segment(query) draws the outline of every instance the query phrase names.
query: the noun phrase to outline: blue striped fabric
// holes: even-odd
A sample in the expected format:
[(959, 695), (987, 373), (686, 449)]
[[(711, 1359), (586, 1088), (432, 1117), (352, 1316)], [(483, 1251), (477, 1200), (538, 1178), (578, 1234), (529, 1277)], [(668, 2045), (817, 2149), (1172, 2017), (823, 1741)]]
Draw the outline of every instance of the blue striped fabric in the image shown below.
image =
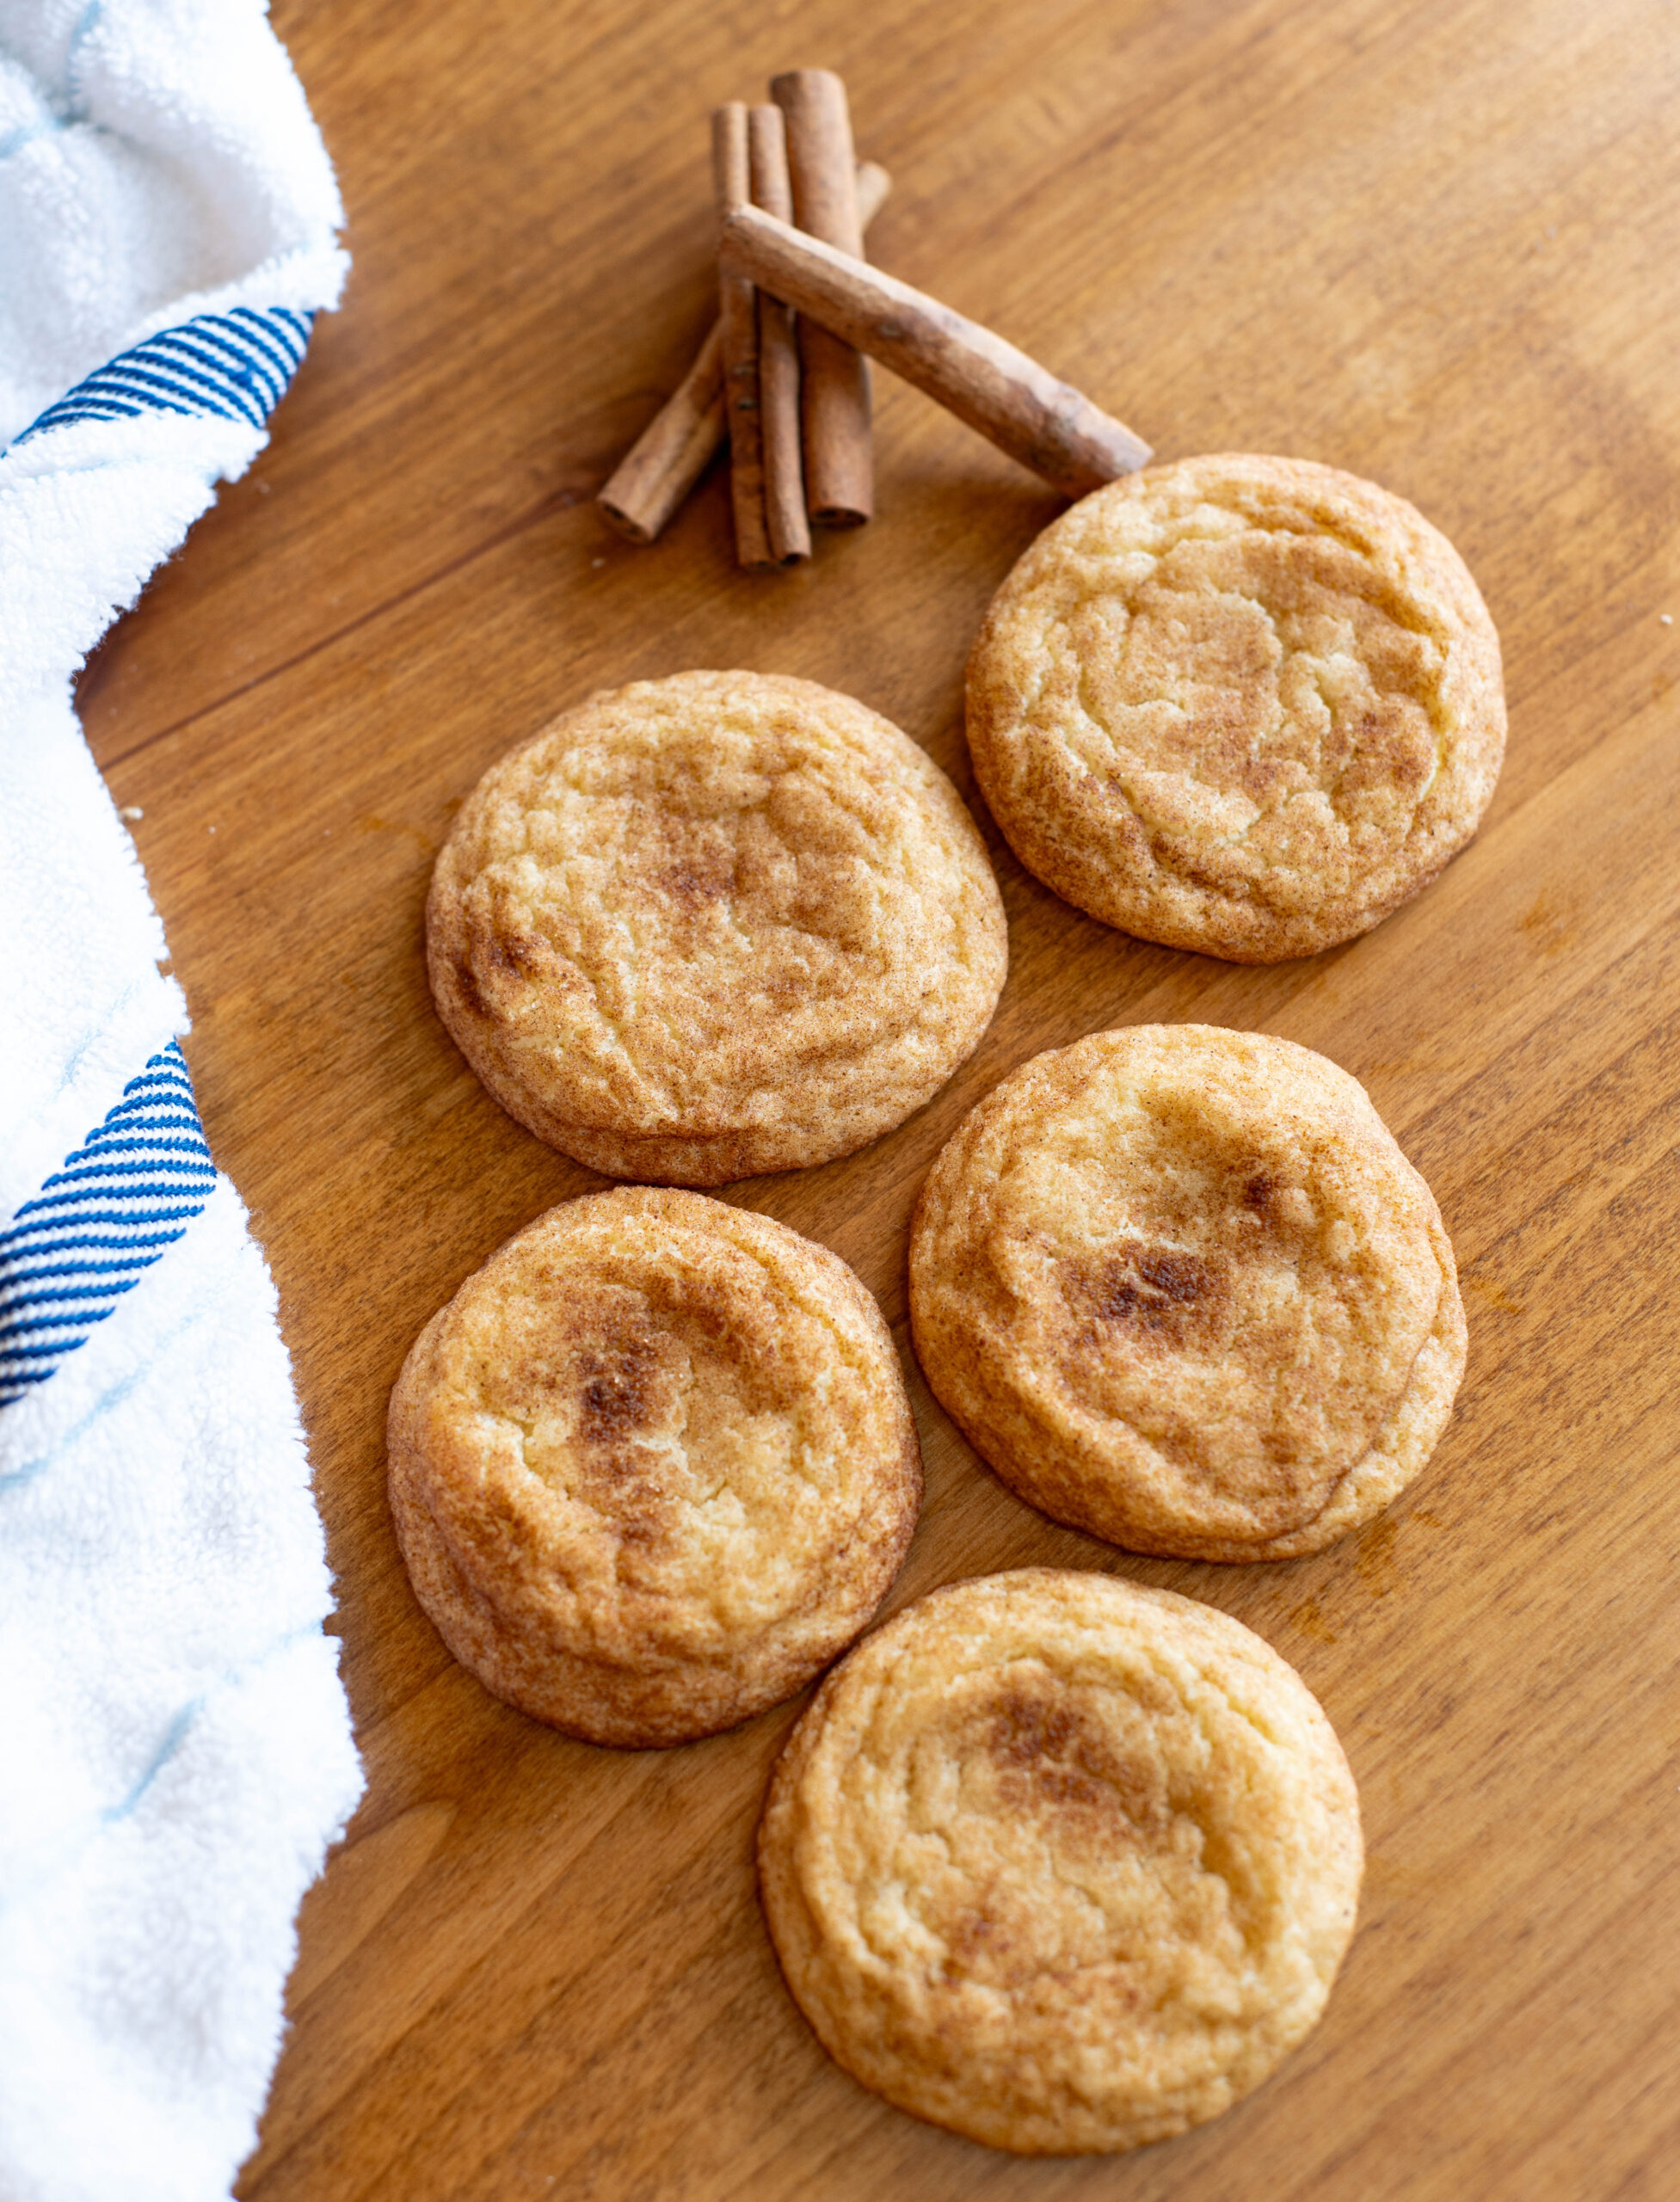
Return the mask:
[(205, 1206), (214, 1184), (214, 1173), (182, 1050), (174, 1041), (126, 1085), (122, 1098), (0, 1234), (0, 1407), (14, 1403), (51, 1376), (65, 1356), (77, 1347)]
[(282, 306), (261, 310), (240, 306), (225, 314), (204, 314), (161, 333), (114, 358), (53, 403), (15, 440), (15, 447), (49, 430), (87, 420), (112, 420), (159, 410), (186, 415), (214, 415), (260, 427), (283, 395), (303, 356), (315, 317)]

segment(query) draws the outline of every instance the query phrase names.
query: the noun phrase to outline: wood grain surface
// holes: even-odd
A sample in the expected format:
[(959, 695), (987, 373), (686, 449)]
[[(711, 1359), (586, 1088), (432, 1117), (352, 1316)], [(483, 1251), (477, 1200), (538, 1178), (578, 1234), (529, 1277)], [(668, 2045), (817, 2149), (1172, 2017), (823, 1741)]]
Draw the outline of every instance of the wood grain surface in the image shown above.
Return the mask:
[[(1674, 1323), (1680, 668), (1680, 381), (1674, 371), (1680, 38), (1664, 0), (1037, 0), (601, 8), (534, 0), (275, 0), (274, 11), (341, 171), (356, 265), (342, 314), (323, 320), (263, 459), (206, 520), (87, 670), (81, 698), (92, 741), (134, 828), (196, 1020), (188, 1047), (213, 1148), (251, 1205), (278, 1282), (340, 1593), (345, 1670), (370, 1782), (365, 1806), (304, 1910), (287, 2040), (246, 2202), (840, 2198), (1372, 2202), (1416, 2197), (1663, 2202), (1680, 2189), (1680, 1764)], [(431, 1013), (420, 950), (428, 865), (458, 801), (489, 760), (593, 686), (701, 665), (792, 672), (850, 691), (903, 725), (967, 789), (960, 673), (988, 598), (1057, 501), (925, 399), (878, 375), (877, 519), (787, 575), (738, 573), (720, 471), (651, 550), (607, 535), (588, 501), (682, 372), (713, 311), (707, 113), (806, 63), (846, 75), (859, 148), (894, 172), (871, 256), (1006, 335), (1173, 456), (1221, 448), (1299, 453), (1365, 473), (1416, 501), (1464, 550), (1503, 633), (1512, 717), (1507, 768), (1482, 836), (1425, 895), (1363, 941), (1300, 964), (1246, 970), (1131, 942), (1059, 903), (993, 841), (1012, 928), (1012, 977), (979, 1055), (920, 1116), (851, 1159), (731, 1191), (839, 1250), (903, 1329), (907, 1219), (928, 1159), (972, 1101), (1034, 1051), (1117, 1022), (1192, 1018), (1272, 1030), (1321, 1049), (1360, 1077), (1442, 1201), (1467, 1288), (1471, 1362), (1455, 1423), (1420, 1484), (1363, 1535), (1300, 1563), (1240, 1569), (1138, 1561), (1046, 1523), (1000, 1489), (912, 1378), (930, 1472), (927, 1506), (894, 1602), (956, 1576), (1037, 1560), (1111, 1570), (1208, 1599), (1252, 1625), (1301, 1669), (1342, 1735), (1361, 1786), (1370, 1860), (1361, 1927), (1322, 2028), (1266, 2088), (1213, 2126), (1125, 2160), (1016, 2162), (920, 2125), (866, 2095), (827, 2061), (783, 1991), (753, 1897), (749, 1846), (766, 1770), (797, 1707), (688, 1750), (626, 1756), (572, 1744), (496, 1705), (448, 1658), (407, 1590), (383, 1496), (385, 1395), (418, 1326), (508, 1233), (594, 1180), (520, 1130), (480, 1090)]]

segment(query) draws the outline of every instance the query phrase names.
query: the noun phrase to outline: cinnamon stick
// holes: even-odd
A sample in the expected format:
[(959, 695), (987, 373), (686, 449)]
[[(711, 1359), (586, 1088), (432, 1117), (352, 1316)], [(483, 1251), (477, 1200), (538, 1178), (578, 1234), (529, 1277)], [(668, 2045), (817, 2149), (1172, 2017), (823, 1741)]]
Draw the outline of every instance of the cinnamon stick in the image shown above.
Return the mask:
[(750, 280), (799, 311), (802, 331), (814, 321), (893, 369), (1071, 498), (1147, 464), (1151, 449), (1126, 427), (1003, 339), (928, 296), (753, 207), (741, 207), (726, 217), (720, 241), (720, 265)]
[[(598, 494), (595, 501), (603, 518), (632, 543), (643, 546), (655, 540), (725, 440), (727, 434), (723, 391), (721, 322), (714, 322), (683, 382), (666, 402)], [(879, 163), (866, 160), (858, 164), (856, 189), (860, 223), (865, 231), (891, 190), (890, 175)]]
[(633, 543), (652, 544), (727, 437), (723, 383), (722, 323), (715, 320), (686, 377), (598, 494), (595, 501), (603, 517)]
[[(811, 541), (806, 510), (801, 447), (799, 354), (792, 310), (761, 292), (758, 293), (760, 389), (765, 514), (771, 550), (777, 563), (786, 566), (810, 556)], [(792, 204), (782, 109), (772, 104), (753, 106), (748, 117), (753, 203), (782, 221), (792, 221)]]
[[(802, 370), (802, 408), (807, 503), (812, 518), (822, 525), (838, 527), (861, 525), (872, 513), (872, 442), (869, 370), (859, 351), (825, 325), (801, 325), (799, 335)], [(795, 222), (800, 229), (846, 255), (861, 258), (863, 246), (855, 194), (855, 163), (846, 95), (842, 80), (829, 70), (798, 70), (777, 76), (771, 83), (771, 95), (785, 116)]]
[[(719, 267), (724, 406), (730, 444), (732, 502), (738, 563), (751, 569), (774, 564), (765, 515), (756, 299), (752, 280), (735, 268)], [(748, 111), (742, 102), (727, 102), (713, 115), (713, 164), (715, 196), (720, 223), (727, 222), (734, 212), (752, 211)]]

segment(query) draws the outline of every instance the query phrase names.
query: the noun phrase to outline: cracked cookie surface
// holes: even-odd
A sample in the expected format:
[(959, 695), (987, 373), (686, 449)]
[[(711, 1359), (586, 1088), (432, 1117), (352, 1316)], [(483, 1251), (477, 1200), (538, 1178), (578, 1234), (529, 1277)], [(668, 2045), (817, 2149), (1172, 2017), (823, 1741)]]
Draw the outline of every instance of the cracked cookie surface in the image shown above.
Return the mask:
[(776, 1221), (689, 1191), (624, 1187), (562, 1204), (518, 1233), (469, 1279), (419, 1336), (393, 1392), (388, 1423), (389, 1489), (399, 1541), (417, 1596), (451, 1651), (498, 1696), (537, 1718), (593, 1741), (625, 1745), (669, 1744), (728, 1727), (796, 1692), (861, 1629), (889, 1585), (914, 1530), (922, 1487), (919, 1446), (895, 1350), (874, 1298), (839, 1257)]
[(852, 2076), (903, 2109), (992, 2146), (1035, 2155), (1121, 2150), (1166, 2137), (1218, 2114), (1262, 2081), (1317, 2022), (1353, 1929), (1363, 1857), (1356, 1790), (1334, 1731), (1298, 1676), (1253, 1633), (1210, 1607), (1100, 1574), (1033, 1569), (955, 1584), (908, 1607), (867, 1639), (828, 1677), (778, 1762), (760, 1832), (760, 1888), (788, 1987), (826, 2047)]
[(854, 700), (805, 680), (749, 674), (692, 672), (594, 695), (490, 769), (468, 799), (437, 862), (428, 906), (428, 972), (441, 1018), (482, 1080), (511, 1115), (560, 1150), (611, 1176), (705, 1186), (837, 1157), (893, 1128), (932, 1096), (974, 1049), (990, 1018), (1006, 971), (1006, 931), (998, 889), (979, 833), (950, 782), (908, 735)]
[(1353, 1078), (1314, 1052), (1268, 1035), (1179, 1024), (1122, 1028), (1037, 1056), (1002, 1082), (962, 1123), (931, 1169), (916, 1208), (909, 1259), (915, 1346), (930, 1386), (971, 1442), (1016, 1493), (1053, 1517), (1137, 1552), (1229, 1561), (1293, 1557), (1318, 1549), (1380, 1511), (1421, 1471), (1446, 1426), (1465, 1362), (1466, 1328), (1452, 1251), (1434, 1198)]
[(1023, 862), (1060, 895), (1106, 922), (1143, 938), (1241, 962), (1265, 963), (1310, 954), (1367, 931), (1424, 887), (1473, 835), (1491, 798), (1504, 754), (1505, 716), (1498, 637), (1474, 581), (1453, 545), (1410, 505), (1368, 481), (1309, 461), (1228, 453), (1151, 468), (1091, 494), (1045, 530), (1018, 562), (994, 600), (969, 661), (967, 731), (978, 782), (1000, 826)]

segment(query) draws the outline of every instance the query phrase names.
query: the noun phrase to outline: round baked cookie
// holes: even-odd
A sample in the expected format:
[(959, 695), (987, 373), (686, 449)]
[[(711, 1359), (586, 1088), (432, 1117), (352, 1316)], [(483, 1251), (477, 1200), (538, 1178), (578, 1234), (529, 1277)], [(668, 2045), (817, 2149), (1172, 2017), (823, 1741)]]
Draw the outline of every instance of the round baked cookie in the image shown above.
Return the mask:
[(777, 1763), (760, 1832), (760, 1881), (769, 1929), (791, 1991), (826, 2048), (853, 2076), (902, 2108), (988, 2145), (1036, 2156), (1120, 2150), (1172, 2136), (1217, 2115), (1262, 2082), (1319, 2020), (1354, 1926), (1363, 1854), (1356, 1787), (1333, 1730), (1300, 1678), (1258, 1636), (1211, 1607), (1101, 1574), (1033, 1569), (957, 1583), (909, 1606), (865, 1640), (828, 1676)]
[(1504, 753), (1505, 718), (1498, 640), (1474, 582), (1454, 546), (1408, 503), (1360, 477), (1302, 459), (1224, 453), (1151, 468), (1096, 490), (1047, 527), (1018, 563), (993, 603), (969, 661), (967, 730), (977, 778), (997, 821), (1023, 863), (1062, 896), (1104, 921), (1148, 940), (1247, 963), (1304, 956), (1367, 931), (1424, 887), (1473, 835), (1491, 799)]
[(911, 1537), (921, 1496), (920, 1455), (896, 1356), (876, 1301), (840, 1258), (778, 1222), (687, 1191), (621, 1188), (559, 1205), (507, 1242), (425, 1327), (408, 1357), (389, 1406), (389, 1488), (398, 1540), (416, 1595), (452, 1652), (497, 1696), (539, 1719), (598, 1744), (674, 1744), (728, 1727), (796, 1692), (860, 1630), (888, 1589)]
[(503, 1107), (542, 1139), (608, 1176), (705, 1186), (844, 1155), (895, 1126), (931, 1098), (974, 1049), (991, 1017), (1006, 971), (1007, 939), (1001, 901), (981, 836), (949, 780), (903, 732), (855, 700), (803, 680), (740, 672), (692, 672), (595, 694), (489, 769), (467, 801), (436, 863), (426, 917), (430, 980), (441, 1018), (477, 1073)]
[(1142, 1025), (1097, 1034), (1033, 1059), (996, 1087), (958, 1126), (926, 1179), (912, 1229), (909, 1289), (915, 1345), (931, 1387), (972, 1442), (1016, 1493), (1052, 1517), (1135, 1551), (1227, 1562), (1293, 1557), (1319, 1549), (1381, 1510), (1420, 1472), (1446, 1425), (1465, 1362), (1466, 1328), (1452, 1252), (1436, 1202), (1354, 1079), (1315, 1052), (1274, 1036), (1197, 1025)]

